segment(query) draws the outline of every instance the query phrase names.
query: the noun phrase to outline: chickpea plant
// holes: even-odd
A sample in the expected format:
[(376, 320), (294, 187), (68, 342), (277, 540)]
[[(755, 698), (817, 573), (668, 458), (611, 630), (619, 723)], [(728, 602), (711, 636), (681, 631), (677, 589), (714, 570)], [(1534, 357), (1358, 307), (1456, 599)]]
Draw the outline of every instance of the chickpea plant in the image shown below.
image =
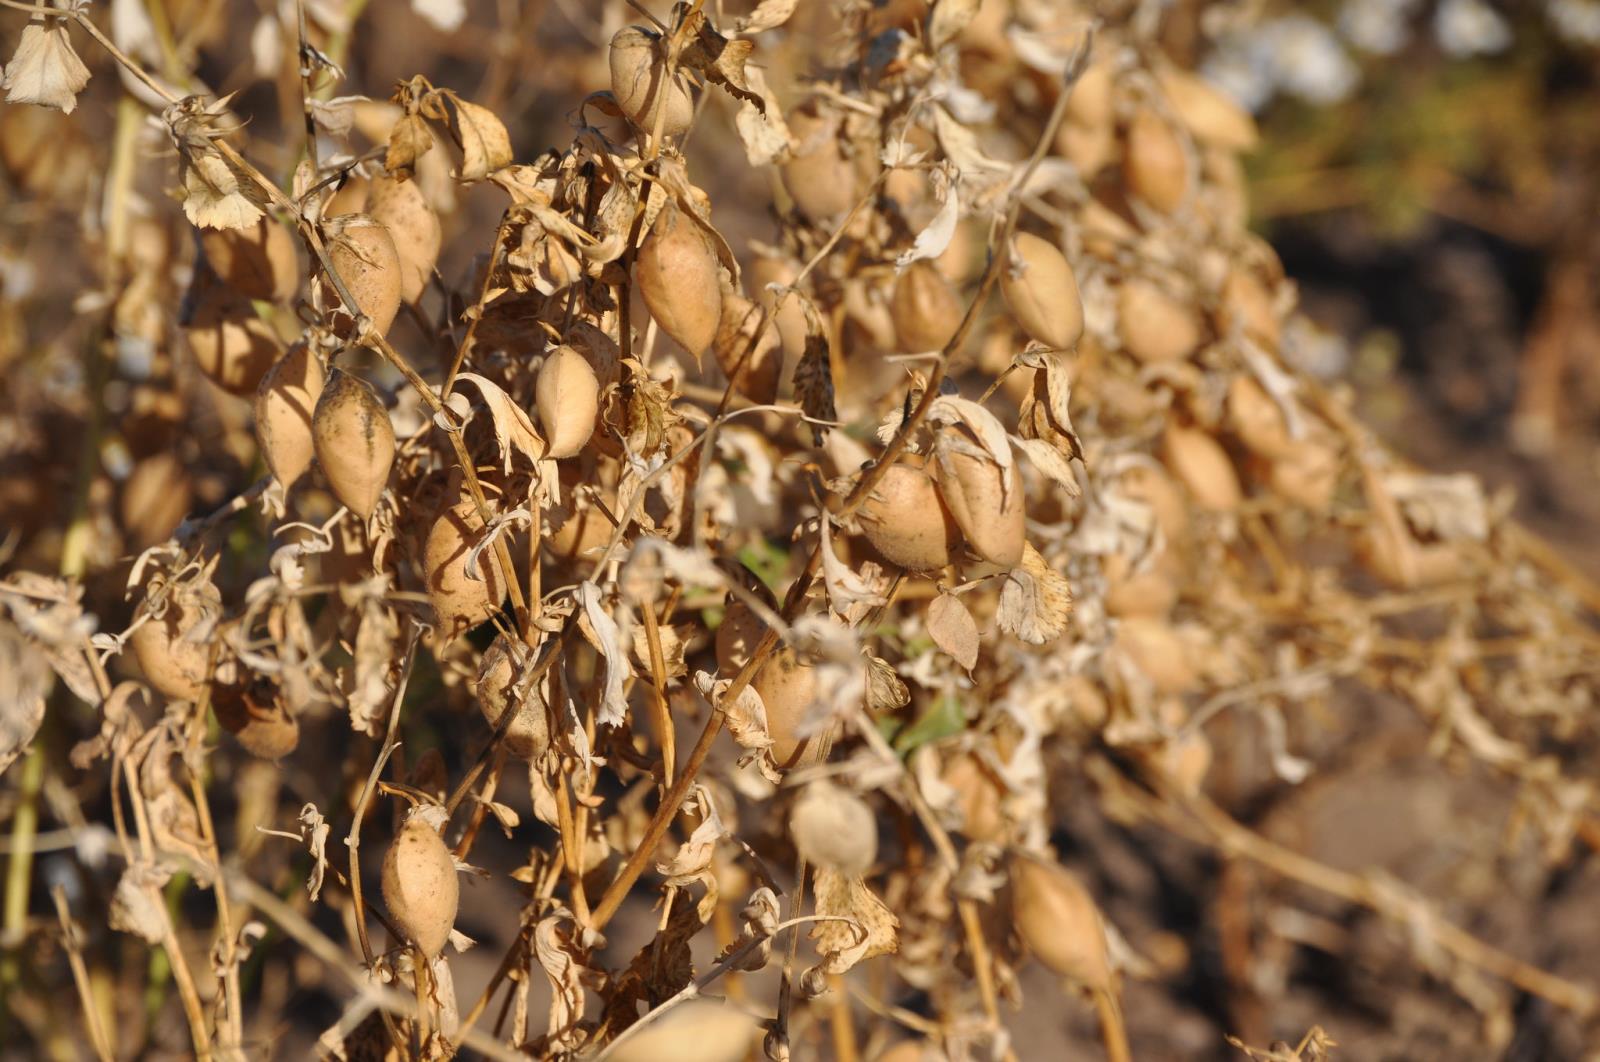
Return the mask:
[[(108, 773), (120, 870), (109, 888), (108, 924), (165, 949), (197, 1056), (246, 1057), (260, 1044), (240, 975), (254, 949), (299, 947), (349, 976), (350, 1005), (320, 1041), (328, 1054), (624, 1059), (790, 1057), (964, 1058), (1016, 1058), (1007, 1023), (1034, 959), (1095, 1017), (1107, 1058), (1131, 1057), (1121, 985), (1153, 969), (1096, 902), (1093, 878), (1052, 850), (1051, 790), (1067, 775), (1107, 816), (1151, 821), (1410, 927), (1415, 947), (1587, 1017), (1596, 992), (1488, 947), (1415, 898), (1365, 885), (1255, 835), (1208, 798), (1212, 722), (1228, 712), (1258, 722), (1276, 782), (1292, 787), (1320, 766), (1297, 748), (1300, 704), (1326, 701), (1339, 678), (1400, 692), (1438, 726), (1438, 749), (1480, 759), (1545, 808), (1568, 807), (1575, 780), (1533, 749), (1567, 740), (1560, 718), (1508, 711), (1513, 691), (1545, 690), (1554, 705), (1593, 697), (1594, 592), (1467, 478), (1426, 475), (1390, 455), (1295, 357), (1295, 292), (1270, 248), (1248, 230), (1239, 156), (1256, 142), (1250, 115), (1165, 57), (1147, 5), (988, 0), (810, 5), (764, 0), (738, 16), (698, 1), (653, 14), (635, 3), (608, 43), (609, 88), (571, 99), (571, 141), (528, 156), (494, 112), (418, 74), (383, 101), (324, 92), (342, 73), (299, 30), (306, 143), (268, 152), (223, 96), (185, 95), (115, 45), (86, 6), (8, 4), (7, 114), (28, 103), (71, 113), (90, 76), (76, 48), (103, 49), (174, 148), (163, 177), (194, 233), (192, 282), (157, 339), (248, 412), (265, 476), (210, 515), (186, 520), (127, 569), (132, 626), (100, 631), (83, 604), (82, 566), (0, 582), (0, 659), (17, 679), (0, 761), (15, 760), (39, 729), (54, 674), (97, 715), (72, 764)], [(298, 809), (267, 805), (239, 836), (210, 809), (234, 762), (296, 763), (313, 735), (348, 726), (361, 737), (352, 776)], [(770, 239), (737, 247), (719, 231), (715, 185), (684, 149), (711, 115), (731, 119), (725, 146), (771, 178)], [(492, 912), (510, 946), (480, 999), (457, 999), (451, 962), (479, 874), (514, 881), (525, 908)], [(461, 224), (451, 201), (498, 195), (496, 232), (459, 281), (440, 272)], [(404, 747), (407, 721), (471, 703), (431, 722), (471, 732), (464, 761)], [(183, 912), (169, 897), (199, 891), (216, 903), (209, 966), (185, 958)], [(262, 848), (304, 850), (314, 874), (289, 900), (256, 873)], [(618, 912), (654, 905), (655, 937), (632, 956), (606, 949)], [(1385, 624), (1404, 608), (1438, 609), (1456, 640), (1449, 651)], [(519, 867), (469, 865), (488, 818), (528, 850)], [(233, 557), (223, 528), (253, 509), (270, 535), (260, 556)], [(542, 843), (496, 791), (525, 770)], [(851, 1000), (894, 995), (926, 992), (923, 1012), (875, 1001), (862, 1043)], [(116, 1045), (85, 980), (86, 1039), (105, 1058)], [(1527, 639), (1485, 678), (1472, 647), (1490, 637)], [(1578, 826), (1555, 813), (1533, 817), (1555, 860)], [(801, 50), (805, 75), (775, 88), (767, 57)], [(1488, 1021), (1510, 992), (1486, 987), (1463, 998)], [(307, 915), (338, 911), (349, 939), (334, 942)], [(119, 263), (121, 306), (149, 269)], [(548, 1022), (533, 1012), (534, 981), (548, 982)], [(427, 693), (407, 694), (426, 659)]]

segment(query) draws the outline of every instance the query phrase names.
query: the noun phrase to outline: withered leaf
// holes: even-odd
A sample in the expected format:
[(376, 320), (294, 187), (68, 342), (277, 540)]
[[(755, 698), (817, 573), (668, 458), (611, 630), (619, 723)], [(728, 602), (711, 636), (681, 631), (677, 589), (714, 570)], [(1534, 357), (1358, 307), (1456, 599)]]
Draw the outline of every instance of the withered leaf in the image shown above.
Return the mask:
[(0, 688), (12, 691), (4, 698), (0, 698), (0, 775), (28, 747), (43, 720), (46, 698), (54, 684), (54, 677), (44, 656), (27, 643), (10, 621), (0, 620)]
[(879, 715), (901, 709), (910, 702), (910, 691), (893, 666), (880, 657), (867, 652), (866, 656), (868, 676), (866, 707), (872, 714)]
[(970, 612), (957, 596), (942, 592), (930, 603), (927, 618), (927, 629), (936, 644), (967, 670), (971, 671), (977, 664), (979, 649), (979, 635), (976, 624)]
[(463, 100), (451, 90), (437, 90), (431, 97), (442, 102), (442, 109), (449, 132), (463, 153), (463, 163), (455, 175), (459, 180), (470, 182), (484, 179), (492, 172), (511, 163), (513, 156), (508, 133), (504, 125), (493, 112), (479, 105)]
[(747, 33), (756, 33), (782, 25), (791, 17), (798, 5), (799, 0), (763, 0), (751, 13), (740, 18), (737, 25), (740, 32)]
[(254, 184), (238, 174), (221, 154), (208, 148), (202, 151), (183, 154), (184, 212), (195, 226), (223, 229), (242, 229), (255, 225), (264, 215)]
[(508, 473), (512, 470), (512, 453), (520, 453), (536, 463), (544, 457), (545, 444), (526, 411), (499, 385), (479, 374), (464, 372), (455, 377), (457, 386), (468, 384), (476, 388), (482, 397), (489, 414), (495, 438), (502, 456), (502, 470)]
[(390, 132), (383, 168), (393, 177), (406, 177), (411, 176), (418, 160), (432, 148), (434, 142), (432, 134), (423, 118), (415, 113), (407, 113), (396, 121)]
[(820, 445), (826, 433), (838, 418), (826, 328), (815, 306), (804, 293), (791, 289), (787, 297), (799, 300), (805, 317), (807, 329), (802, 354), (793, 372), (793, 389), (804, 414), (810, 423), (814, 445)]
[(746, 78), (745, 67), (754, 47), (753, 41), (731, 40), (716, 32), (703, 12), (695, 12), (686, 16), (695, 20), (695, 35), (680, 55), (680, 63), (700, 72), (711, 82), (718, 85), (737, 98), (750, 103), (764, 112), (767, 103), (762, 96), (751, 90)]
[(1041, 645), (1056, 638), (1064, 631), (1072, 605), (1070, 586), (1066, 578), (1052, 569), (1031, 543), (1026, 543), (1022, 562), (1005, 577), (996, 618), (1000, 630), (1009, 633), (1030, 644)]
[(627, 706), (624, 683), (633, 672), (617, 624), (602, 606), (600, 589), (594, 582), (586, 581), (578, 587), (578, 599), (583, 611), (580, 628), (605, 660), (604, 685), (601, 702), (596, 708), (595, 723), (602, 726), (619, 726), (625, 721)]
[(69, 114), (76, 108), (76, 95), (82, 91), (90, 77), (89, 71), (75, 52), (68, 36), (67, 19), (35, 15), (26, 25), (11, 60), (6, 64), (0, 86), (7, 91), (6, 103), (28, 103), (55, 108)]
[(816, 974), (843, 974), (864, 959), (898, 951), (898, 918), (872, 891), (861, 877), (847, 877), (827, 867), (818, 867), (815, 877), (815, 910), (818, 915), (843, 916), (840, 920), (819, 921), (809, 933), (824, 961), (817, 968), (807, 971), (805, 980), (808, 989), (823, 982)]

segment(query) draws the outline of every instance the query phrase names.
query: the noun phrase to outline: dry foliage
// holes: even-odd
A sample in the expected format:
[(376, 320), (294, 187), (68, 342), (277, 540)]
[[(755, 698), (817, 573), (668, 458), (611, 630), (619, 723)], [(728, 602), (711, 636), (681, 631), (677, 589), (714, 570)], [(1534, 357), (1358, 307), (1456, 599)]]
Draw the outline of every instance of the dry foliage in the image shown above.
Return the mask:
[[(80, 928), (106, 924), (160, 950), (198, 1056), (266, 1056), (289, 969), (320, 968), (346, 1001), (319, 1041), (332, 1057), (666, 1058), (1025, 1058), (1009, 1029), (1031, 955), (1095, 1016), (1109, 1058), (1128, 1058), (1126, 985), (1166, 977), (1156, 936), (1121, 933), (1095, 897), (1092, 851), (1061, 863), (1062, 800), (1127, 829), (1149, 823), (1404, 927), (1410, 959), (1458, 995), (1498, 1050), (1523, 992), (1593, 1030), (1596, 990), (1484, 942), (1397, 878), (1328, 866), (1235, 821), (1247, 794), (1311, 785), (1337, 754), (1342, 700), (1394, 695), (1415, 707), (1442, 761), (1478, 764), (1516, 789), (1519, 827), (1548, 866), (1596, 834), (1594, 785), (1579, 759), (1597, 687), (1596, 595), (1466, 477), (1430, 476), (1394, 458), (1298, 360), (1294, 286), (1247, 222), (1238, 154), (1255, 144), (1251, 118), (1162, 56), (1159, 6), (1014, 0), (748, 5), (723, 15), (696, 0), (608, 36), (608, 88), (569, 98), (571, 140), (530, 155), (491, 108), (417, 74), (384, 101), (330, 94), (350, 29), (311, 4), (279, 46), (301, 56), (306, 142), (284, 146), (235, 115), (229, 95), (191, 94), (169, 26), (106, 35), (83, 7), (5, 13), (8, 141), (42, 121), (24, 102), (72, 112), (89, 76), (77, 46), (127, 87), (107, 144), (59, 134), (79, 166), (104, 166), (102, 198), (10, 161), (11, 180), (41, 204), (74, 202), (105, 264), (80, 293), (90, 391), (8, 365), (8, 573), (0, 584), (1, 749), (19, 838), (43, 801), (70, 828), (82, 867), (55, 907), (85, 1019), (79, 1041), (104, 1057), (128, 1053), (110, 986), (144, 974), (126, 942)], [(86, 461), (70, 512), (30, 496), (25, 476), (59, 414), (94, 425), (118, 486)], [(772, 190), (764, 241), (725, 238), (719, 176), (684, 154), (689, 139), (713, 124), (718, 167), (756, 167)], [(455, 993), (465, 924), (506, 948), (476, 999)], [(13, 1012), (43, 1041), (70, 1024), (10, 967)], [(492, 239), (440, 271), (473, 203), (499, 212)], [(1319, 1028), (1251, 1058), (1325, 1058), (1335, 1042)], [(265, 474), (231, 495), (199, 441)], [(85, 591), (115, 577), (131, 611), (122, 628)], [(626, 954), (606, 942), (624, 910), (650, 932)], [(1224, 958), (1243, 992), (1252, 948), (1233, 937)], [(41, 736), (77, 744), (46, 776)], [(605, 5), (606, 30), (644, 11)], [(516, 848), (479, 836), (490, 817)]]

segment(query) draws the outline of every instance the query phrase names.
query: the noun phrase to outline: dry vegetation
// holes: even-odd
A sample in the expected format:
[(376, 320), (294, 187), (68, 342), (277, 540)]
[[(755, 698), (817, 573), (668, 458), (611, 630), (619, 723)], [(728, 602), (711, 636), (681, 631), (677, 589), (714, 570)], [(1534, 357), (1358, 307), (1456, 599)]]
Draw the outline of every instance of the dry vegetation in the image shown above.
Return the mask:
[[(44, 1055), (259, 1057), (316, 1049), (333, 1057), (990, 1059), (1062, 1056), (1324, 1058), (1500, 1056), (1535, 1026), (1546, 1057), (1577, 1057), (1600, 1008), (1588, 924), (1557, 946), (1535, 928), (1600, 837), (1592, 775), (1599, 595), (1467, 476), (1432, 476), (1395, 458), (1294, 355), (1305, 326), (1273, 250), (1251, 231), (1240, 157), (1258, 138), (1250, 116), (1166, 57), (1162, 5), (1021, 0), (600, 6), (570, 15), (606, 42), (551, 49), (544, 82), (561, 138), (539, 153), (511, 117), (523, 19), (501, 12), (480, 94), (448, 87), (449, 62), (396, 83), (389, 101), (334, 95), (363, 35), (440, 34), (403, 9), (284, 5), (275, 68), (207, 90), (198, 58), (241, 34), (206, 2), (41, 8), (4, 0), (6, 205), (0, 439), (5, 574), (0, 583), (0, 760), (10, 857), (0, 984), (12, 1033)], [(226, 90), (274, 84), (281, 125), (247, 120)], [(1482, 799), (1429, 818), (1439, 778)], [(1399, 797), (1341, 823), (1340, 805), (1387, 786)]]

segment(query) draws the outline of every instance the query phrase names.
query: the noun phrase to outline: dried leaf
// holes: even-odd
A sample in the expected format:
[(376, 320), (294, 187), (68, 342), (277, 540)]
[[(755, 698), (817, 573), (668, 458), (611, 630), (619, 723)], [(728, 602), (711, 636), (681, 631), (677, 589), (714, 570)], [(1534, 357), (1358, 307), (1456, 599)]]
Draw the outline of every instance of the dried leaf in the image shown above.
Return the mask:
[(1025, 545), (1022, 562), (1005, 577), (996, 618), (999, 629), (1030, 644), (1041, 645), (1056, 638), (1064, 631), (1072, 604), (1070, 586), (1065, 577), (1054, 571), (1029, 542)]
[(707, 889), (697, 906), (700, 923), (709, 922), (719, 902), (719, 890), (712, 864), (718, 843), (728, 832), (717, 812), (709, 790), (696, 782), (685, 805), (689, 812), (700, 816), (701, 820), (687, 840), (682, 843), (670, 861), (657, 864), (656, 871), (665, 877), (665, 886), (683, 888), (697, 881)]
[(619, 726), (625, 721), (627, 706), (624, 682), (633, 674), (616, 621), (602, 608), (600, 587), (592, 581), (586, 581), (578, 586), (577, 597), (583, 612), (580, 628), (605, 660), (604, 686), (600, 704), (596, 706), (595, 724), (602, 726)]
[(30, 745), (43, 720), (46, 699), (54, 683), (54, 677), (43, 655), (34, 650), (9, 621), (0, 620), (0, 689), (12, 691), (0, 700), (0, 775)]
[(551, 995), (546, 1046), (561, 1052), (581, 1046), (583, 1034), (578, 1028), (585, 1011), (585, 981), (596, 982), (598, 974), (583, 964), (584, 951), (575, 939), (576, 925), (570, 911), (559, 907), (538, 922), (533, 934), (532, 953), (550, 983)]
[(492, 172), (511, 163), (513, 156), (508, 133), (504, 125), (493, 112), (481, 106), (464, 100), (449, 90), (438, 90), (433, 97), (442, 101), (448, 130), (463, 153), (462, 165), (454, 175), (460, 180), (470, 182), (484, 179)]
[(791, 290), (788, 297), (800, 300), (807, 327), (803, 352), (793, 372), (794, 393), (811, 427), (814, 445), (821, 445), (824, 435), (838, 418), (834, 398), (835, 394), (826, 329), (813, 303), (802, 292)]
[(798, 0), (762, 0), (753, 12), (739, 19), (737, 26), (741, 33), (755, 33), (774, 28), (783, 24), (791, 17), (798, 5)]
[(136, 863), (128, 867), (120, 877), (111, 901), (108, 920), (111, 928), (136, 935), (151, 945), (162, 944), (166, 937), (166, 916), (159, 891), (171, 876), (170, 871), (166, 871), (147, 863)]
[(26, 25), (10, 62), (5, 65), (5, 74), (0, 87), (7, 90), (6, 103), (29, 103), (58, 109), (69, 114), (76, 108), (76, 95), (82, 91), (90, 77), (89, 71), (73, 49), (67, 30), (67, 19), (35, 15)]
[(899, 920), (859, 877), (847, 877), (829, 868), (819, 866), (814, 879), (815, 910), (818, 915), (842, 916), (842, 920), (830, 920), (817, 923), (809, 933), (824, 961), (805, 973), (802, 980), (809, 995), (819, 995), (826, 974), (843, 974), (865, 959), (898, 951)]
[(875, 716), (904, 708), (910, 701), (910, 691), (893, 666), (878, 656), (868, 653), (866, 657), (868, 669), (868, 684), (866, 702), (866, 709)]
[(975, 622), (969, 611), (959, 597), (942, 592), (929, 605), (926, 624), (929, 636), (933, 638), (934, 642), (966, 670), (971, 671), (977, 664), (979, 649), (979, 633)]
[(221, 154), (210, 150), (183, 155), (184, 211), (191, 223), (197, 226), (224, 229), (242, 229), (254, 226), (264, 215), (264, 210), (257, 204), (254, 186), (236, 172)]
[(838, 559), (832, 545), (830, 520), (825, 514), (820, 520), (821, 552), (823, 576), (830, 607), (835, 614), (849, 623), (859, 622), (871, 609), (886, 603), (887, 599), (869, 580), (851, 569)]
[(765, 101), (763, 108), (748, 100), (742, 101), (735, 116), (735, 126), (745, 150), (747, 160), (751, 166), (766, 166), (786, 159), (794, 148), (794, 139), (762, 71), (756, 67), (748, 67), (747, 75), (751, 90)]
[(928, 21), (928, 43), (931, 50), (937, 50), (955, 39), (972, 21), (979, 9), (982, 0), (936, 0)]
[(418, 160), (432, 148), (434, 142), (432, 134), (423, 118), (416, 113), (407, 113), (397, 120), (390, 131), (384, 163), (385, 171), (395, 178), (411, 177)]
[(543, 459), (546, 446), (528, 414), (516, 401), (496, 383), (476, 373), (462, 372), (456, 378), (456, 385), (469, 384), (477, 388), (488, 410), (497, 444), (502, 456), (502, 471), (508, 473), (512, 470), (512, 453), (520, 453), (536, 464)]
[(1038, 471), (1063, 488), (1069, 497), (1079, 497), (1081, 489), (1068, 461), (1057, 448), (1042, 440), (1012, 436), (1011, 441), (1030, 461)]
[(946, 252), (955, 233), (960, 214), (960, 199), (956, 186), (952, 184), (948, 189), (945, 199), (940, 209), (916, 238), (912, 247), (896, 258), (896, 272), (902, 271), (916, 261), (935, 259)]

